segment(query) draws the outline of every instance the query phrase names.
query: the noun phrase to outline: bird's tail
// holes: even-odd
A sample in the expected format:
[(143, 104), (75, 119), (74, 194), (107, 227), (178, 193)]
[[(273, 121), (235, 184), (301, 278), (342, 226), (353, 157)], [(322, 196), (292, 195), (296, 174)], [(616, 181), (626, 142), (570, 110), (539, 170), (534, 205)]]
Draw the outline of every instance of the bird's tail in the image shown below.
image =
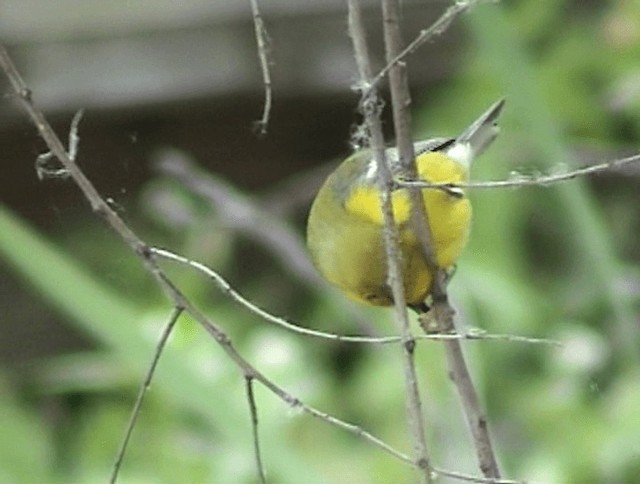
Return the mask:
[(497, 120), (505, 104), (505, 100), (501, 99), (495, 103), (488, 109), (477, 119), (445, 149), (445, 153), (450, 157), (468, 169), (472, 161), (481, 153), (485, 150), (496, 137), (499, 131), (497, 124)]
[(473, 158), (483, 152), (486, 148), (496, 137), (499, 132), (499, 128), (497, 125), (497, 119), (501, 113), (505, 103), (504, 98), (496, 102), (489, 108), (475, 121), (456, 139), (456, 143), (468, 144), (473, 152)]

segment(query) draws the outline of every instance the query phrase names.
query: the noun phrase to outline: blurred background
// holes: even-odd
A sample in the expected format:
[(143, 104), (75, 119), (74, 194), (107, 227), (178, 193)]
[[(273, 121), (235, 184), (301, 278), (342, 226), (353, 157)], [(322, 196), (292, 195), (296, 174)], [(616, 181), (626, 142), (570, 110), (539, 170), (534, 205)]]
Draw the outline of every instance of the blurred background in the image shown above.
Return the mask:
[[(345, 1), (261, 1), (268, 34), (274, 100), (267, 136), (256, 136), (253, 123), (262, 116), (263, 90), (249, 1), (171, 1), (3, 0), (0, 4), (0, 37), (59, 135), (65, 140), (73, 113), (84, 107), (78, 163), (103, 195), (144, 240), (208, 264), (257, 305), (306, 327), (346, 334), (386, 335), (394, 332), (391, 310), (366, 308), (350, 302), (322, 283), (308, 262), (303, 241), (305, 215), (316, 190), (337, 162), (350, 153), (350, 140), (358, 125), (356, 75), (347, 29)], [(476, 190), (471, 193), (475, 214), (472, 238), (450, 288), (460, 328), (560, 340), (563, 348), (492, 340), (464, 344), (484, 404), (505, 476), (537, 482), (636, 482), (640, 471), (640, 182), (639, 164), (560, 185), (516, 190)], [(46, 149), (0, 75), (0, 152), (3, 158), (0, 197), (0, 482), (104, 482), (108, 475), (139, 385), (171, 308), (136, 258), (91, 210), (73, 183), (63, 178), (37, 179), (34, 159)], [(415, 137), (455, 135), (497, 98), (507, 96), (500, 137), (474, 168), (473, 179), (488, 180), (561, 172), (640, 151), (640, 8), (635, 1), (516, 0), (480, 5), (409, 58)], [(186, 317), (179, 324), (162, 359), (122, 468), (121, 482), (256, 482), (250, 423), (243, 378), (222, 350)], [(270, 378), (307, 403), (368, 430), (399, 449), (409, 453), (399, 347), (328, 343), (270, 326), (228, 299), (211, 281), (181, 266), (163, 264), (182, 289), (231, 337), (238, 350)], [(413, 477), (408, 467), (358, 438), (292, 410), (261, 387), (256, 388), (264, 458), (270, 482), (406, 482)], [(432, 457), (438, 467), (477, 474), (473, 451), (439, 343), (420, 343), (417, 358)], [(404, 1), (404, 35), (407, 41), (429, 25), (451, 4), (443, 1)], [(376, 66), (384, 66), (378, 2), (366, 1), (366, 13)], [(384, 125), (392, 142), (392, 128), (387, 111)]]

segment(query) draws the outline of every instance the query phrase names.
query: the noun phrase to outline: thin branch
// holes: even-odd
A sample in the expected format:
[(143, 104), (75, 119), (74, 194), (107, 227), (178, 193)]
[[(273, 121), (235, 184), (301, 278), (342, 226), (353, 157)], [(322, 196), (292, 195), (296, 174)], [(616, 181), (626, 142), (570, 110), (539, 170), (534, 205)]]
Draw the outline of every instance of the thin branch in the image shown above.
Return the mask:
[[(392, 176), (386, 160), (384, 141), (379, 112), (379, 105), (376, 90), (369, 89), (368, 96), (363, 96), (361, 104), (366, 125), (369, 132), (372, 150), (377, 168), (377, 180), (384, 223), (383, 231), (387, 262), (387, 279), (393, 295), (395, 316), (403, 341), (403, 365), (408, 417), (408, 424), (412, 437), (417, 466), (421, 469), (422, 482), (431, 483), (430, 461), (427, 448), (422, 407), (417, 380), (414, 357), (415, 341), (410, 329), (403, 284), (403, 277), (401, 272), (398, 228), (395, 222), (391, 201)], [(348, 0), (348, 18), (349, 32), (353, 42), (354, 52), (362, 86), (370, 86), (372, 74), (365, 30), (358, 0)]]
[[(247, 299), (237, 291), (218, 273), (205, 265), (164, 249), (154, 248), (150, 248), (150, 252), (157, 256), (186, 265), (201, 272), (214, 281), (221, 291), (253, 314), (268, 322), (279, 326), (290, 331), (307, 336), (322, 338), (335, 341), (355, 343), (373, 343), (377, 344), (396, 343), (402, 340), (398, 336), (384, 337), (352, 336), (342, 335), (314, 330), (300, 326), (280, 317), (274, 315), (264, 310)], [(443, 335), (433, 335), (433, 339), (441, 339)]]
[[(287, 273), (314, 289), (325, 288), (328, 293), (339, 292), (318, 274), (311, 263), (302, 236), (280, 217), (276, 216), (268, 210), (263, 199), (258, 199), (234, 188), (229, 182), (202, 168), (193, 160), (179, 151), (170, 149), (160, 151), (156, 156), (154, 167), (162, 174), (180, 183), (193, 193), (210, 204), (211, 209), (223, 226), (252, 239), (273, 255)], [(342, 313), (364, 334), (376, 335), (378, 330), (356, 305), (343, 298), (336, 299)]]
[[(314, 289), (321, 287), (326, 288), (327, 292), (337, 293), (336, 289), (320, 276), (311, 263), (303, 240), (300, 234), (292, 229), (289, 224), (269, 211), (262, 199), (258, 199), (236, 189), (227, 181), (218, 176), (199, 167), (197, 163), (177, 150), (162, 150), (156, 157), (155, 168), (164, 175), (182, 184), (190, 191), (208, 202), (222, 225), (252, 239), (273, 254), (285, 271)], [(354, 304), (344, 299), (337, 299), (341, 311), (350, 317), (351, 323), (359, 327), (361, 332), (367, 334), (376, 334), (377, 329), (366, 316)]]
[[(480, 401), (468, 368), (461, 345), (459, 340), (452, 340), (444, 343), (449, 373), (459, 395), (466, 420), (471, 432), (480, 470), (487, 478), (499, 478), (500, 474), (488, 429), (487, 419), (481, 408)], [(419, 320), (426, 332), (430, 325), (426, 320), (432, 317), (436, 318), (441, 332), (456, 331), (453, 319), (454, 311), (449, 304), (446, 292), (433, 297), (435, 303), (429, 313), (420, 316)]]
[(291, 407), (299, 408), (306, 413), (360, 437), (393, 456), (412, 465), (416, 465), (411, 458), (400, 452), (358, 426), (348, 423), (306, 405), (270, 380), (249, 363), (234, 347), (226, 333), (213, 323), (196, 308), (161, 270), (149, 248), (119, 217), (100, 196), (95, 188), (75, 163), (70, 159), (61, 142), (42, 113), (33, 105), (31, 92), (27, 87), (3, 45), (0, 44), (0, 65), (7, 75), (19, 101), (31, 119), (43, 139), (53, 154), (59, 160), (83, 193), (93, 210), (104, 218), (112, 229), (117, 233), (142, 261), (145, 267), (154, 277), (162, 290), (175, 307), (187, 312), (212, 336), (227, 355), (241, 371), (245, 378), (249, 377), (259, 382)]
[[(390, 62), (389, 81), (398, 154), (402, 171), (402, 176), (412, 179), (418, 179), (411, 129), (411, 103), (406, 66), (404, 62)], [(415, 188), (409, 188), (409, 198), (411, 206), (411, 225), (422, 247), (423, 253), (430, 272), (435, 275), (438, 269), (436, 259), (435, 248), (432, 242), (433, 238), (430, 230), (429, 215), (426, 210), (422, 190)], [(401, 8), (399, 0), (383, 0), (384, 39), (387, 61), (392, 61), (402, 50), (402, 41), (400, 23)]]
[(461, 183), (432, 183), (420, 180), (400, 180), (396, 181), (397, 185), (401, 187), (425, 188), (442, 189), (484, 189), (507, 188), (518, 188), (535, 186), (540, 187), (546, 187), (555, 184), (567, 181), (580, 177), (591, 175), (614, 169), (633, 163), (640, 162), (640, 154), (636, 154), (631, 156), (617, 159), (563, 173), (557, 173), (549, 175), (535, 176), (529, 176), (517, 173), (512, 176), (512, 179), (495, 181), (481, 181)]
[(265, 96), (262, 116), (260, 120), (256, 122), (256, 130), (262, 136), (266, 135), (269, 121), (272, 103), (272, 88), (270, 71), (269, 67), (268, 36), (258, 5), (257, 0), (250, 0), (255, 33), (261, 70), (263, 79), (264, 91)]
[[(4, 46), (0, 44), (0, 63), (8, 78), (20, 103), (27, 113), (51, 152), (61, 163), (85, 196), (94, 212), (100, 214), (114, 230), (118, 233), (137, 255), (142, 256), (146, 253), (146, 245), (141, 241), (100, 196), (96, 189), (67, 153), (62, 143), (40, 110), (36, 109), (32, 101), (32, 94), (21, 77)], [(155, 275), (155, 268), (145, 260), (145, 264)]]
[(292, 408), (298, 408), (310, 415), (320, 418), (326, 422), (346, 430), (363, 438), (379, 448), (401, 460), (416, 465), (410, 458), (358, 426), (341, 420), (305, 404), (269, 379), (253, 366), (236, 350), (227, 334), (214, 324), (179, 291), (163, 272), (159, 272), (160, 277), (169, 288), (175, 303), (183, 307), (216, 341), (241, 371), (245, 378), (251, 378), (259, 382)]
[[(149, 251), (156, 256), (186, 265), (202, 273), (213, 280), (222, 292), (253, 314), (268, 322), (293, 332), (307, 336), (341, 342), (375, 344), (386, 344), (403, 342), (401, 336), (376, 337), (353, 335), (344, 335), (309, 329), (272, 314), (256, 305), (244, 297), (237, 291), (218, 273), (204, 264), (174, 253), (165, 249), (150, 247)], [(428, 334), (416, 335), (415, 339), (419, 341), (428, 340), (448, 340), (455, 339), (478, 340), (488, 340), (550, 345), (557, 346), (562, 346), (561, 342), (554, 340), (504, 334), (492, 334), (476, 329), (464, 334)]]
[[(404, 54), (400, 25), (400, 0), (382, 0), (383, 8), (386, 56), (389, 67), (389, 82), (393, 106), (394, 124), (400, 161), (405, 176), (416, 180), (417, 174), (410, 124), (411, 123), (410, 110), (411, 101), (405, 63), (401, 60)], [(488, 430), (486, 418), (482, 412), (477, 394), (466, 363), (459, 340), (444, 341), (450, 375), (459, 393), (467, 421), (470, 427), (480, 469), (484, 476), (490, 478), (500, 478), (500, 473)], [(409, 195), (411, 206), (411, 224), (421, 246), (429, 269), (433, 278), (431, 293), (434, 307), (430, 316), (434, 317), (441, 333), (455, 333), (453, 318), (454, 312), (448, 301), (446, 271), (438, 267), (432, 235), (429, 228), (429, 220), (421, 190), (417, 188), (409, 188)], [(433, 32), (443, 32), (451, 21), (442, 21), (442, 16)], [(419, 318), (426, 333), (429, 329), (429, 317)]]
[(252, 434), (254, 446), (254, 452), (259, 479), (260, 484), (266, 484), (266, 472), (262, 460), (259, 440), (257, 407), (253, 387), (253, 378), (249, 376), (245, 377), (247, 399), (250, 412), (250, 417), (252, 429)]
[(457, 472), (437, 468), (433, 468), (433, 472), (436, 477), (440, 475), (452, 478), (461, 481), (478, 483), (489, 484), (526, 484), (526, 481), (507, 479), (475, 476)]
[(360, 427), (342, 420), (305, 404), (300, 400), (290, 394), (270, 380), (252, 366), (236, 351), (227, 335), (211, 322), (196, 308), (186, 301), (188, 304), (185, 308), (221, 346), (242, 371), (245, 378), (250, 377), (259, 382), (292, 408), (296, 408), (310, 415), (318, 418), (330, 424), (343, 429), (362, 438), (391, 455), (414, 466), (416, 465), (412, 459)]
[(109, 481), (112, 484), (116, 482), (124, 457), (125, 453), (142, 406), (143, 401), (150, 386), (161, 355), (165, 347), (169, 337), (183, 310), (181, 307), (175, 307), (162, 333), (153, 356), (152, 361), (145, 377), (139, 389), (137, 397), (128, 422), (126, 428), (125, 434), (118, 450)]
[(80, 141), (78, 133), (79, 125), (82, 118), (84, 114), (84, 110), (80, 108), (76, 113), (72, 119), (69, 134), (69, 158), (75, 162), (77, 155)]
[[(398, 155), (402, 171), (401, 176), (411, 179), (417, 179), (417, 169), (411, 131), (411, 100), (408, 83), (406, 64), (402, 62), (392, 62), (402, 50), (402, 41), (400, 25), (401, 8), (399, 0), (382, 0), (386, 57), (390, 65), (389, 76), (389, 84), (392, 102), (394, 129), (396, 135)], [(431, 274), (435, 275), (438, 271), (436, 259), (435, 248), (432, 242), (433, 238), (430, 230), (429, 215), (426, 210), (422, 190), (415, 188), (409, 188), (409, 197), (411, 208), (411, 225), (420, 243), (427, 266)]]
[(298, 401), (298, 405), (292, 405), (292, 407), (299, 407), (306, 413), (328, 423), (329, 423), (365, 440), (396, 458), (414, 467), (417, 465), (411, 457), (397, 450), (358, 426), (341, 420), (329, 414), (320, 411), (312, 407), (304, 405)]
[(368, 95), (369, 90), (376, 88), (381, 81), (390, 71), (393, 68), (405, 60), (405, 58), (412, 54), (422, 45), (436, 36), (440, 35), (447, 30), (456, 17), (479, 3), (486, 0), (458, 0), (446, 10), (442, 16), (428, 28), (421, 30), (416, 38), (390, 60), (388, 60), (387, 64), (372, 80), (368, 90), (364, 90), (364, 96)]
[[(39, 155), (36, 160), (35, 166), (37, 175), (39, 180), (43, 180), (46, 178), (66, 178), (70, 175), (65, 168), (60, 166), (59, 162), (55, 157), (51, 151)], [(68, 149), (68, 156), (72, 161), (76, 161), (79, 142), (78, 130), (79, 124), (84, 114), (84, 110), (80, 109), (76, 113), (72, 119), (69, 132)], [(53, 167), (49, 166), (49, 163), (54, 163)]]
[[(411, 131), (411, 118), (410, 113), (411, 99), (409, 91), (406, 64), (402, 62), (392, 62), (400, 53), (402, 49), (402, 40), (400, 23), (401, 9), (399, 0), (382, 0), (384, 42), (386, 59), (390, 65), (389, 76), (389, 86), (392, 103), (392, 110), (401, 175), (414, 179), (418, 177)], [(426, 210), (422, 191), (411, 187), (408, 191), (410, 207), (410, 223), (422, 249), (428, 270), (432, 275), (436, 275), (437, 267), (433, 239), (429, 226), (429, 216)], [(424, 435), (424, 422), (421, 429)], [(413, 417), (422, 417), (421, 413)], [(429, 475), (427, 481), (432, 480)], [(419, 435), (416, 429), (415, 435)]]
[[(559, 347), (565, 347), (561, 341), (544, 338), (535, 338), (523, 336), (504, 334), (492, 334), (479, 329), (471, 329), (466, 333), (465, 333), (460, 337), (446, 338), (447, 334), (439, 335), (443, 339), (463, 339), (471, 341), (474, 340), (487, 340), (515, 342), (530, 344), (541, 344)], [(453, 333), (452, 336), (458, 335), (458, 333)], [(421, 339), (421, 335), (416, 338)], [(427, 336), (436, 336), (434, 335), (424, 335)]]

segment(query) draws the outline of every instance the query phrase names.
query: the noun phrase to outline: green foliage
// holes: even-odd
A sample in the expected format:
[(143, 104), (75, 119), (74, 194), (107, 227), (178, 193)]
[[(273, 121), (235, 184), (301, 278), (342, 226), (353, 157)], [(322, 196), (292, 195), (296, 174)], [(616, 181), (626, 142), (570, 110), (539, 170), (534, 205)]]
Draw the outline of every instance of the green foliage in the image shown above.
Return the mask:
[(0, 440), (0, 479), (4, 482), (44, 482), (50, 479), (51, 462), (53, 453), (53, 444), (50, 434), (40, 420), (34, 417), (22, 404), (9, 385), (5, 374), (0, 374), (0, 406), (2, 410), (0, 414), (0, 425), (3, 430), (3, 436)]

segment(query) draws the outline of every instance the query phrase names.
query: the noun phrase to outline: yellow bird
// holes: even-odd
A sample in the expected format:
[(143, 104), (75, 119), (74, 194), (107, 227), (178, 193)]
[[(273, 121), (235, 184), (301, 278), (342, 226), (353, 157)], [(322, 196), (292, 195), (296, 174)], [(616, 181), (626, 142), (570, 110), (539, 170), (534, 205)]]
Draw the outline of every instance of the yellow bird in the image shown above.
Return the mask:
[[(311, 207), (307, 225), (307, 243), (314, 265), (327, 280), (358, 301), (377, 306), (393, 305), (392, 293), (387, 283), (387, 264), (383, 236), (383, 217), (377, 181), (377, 166), (370, 150), (361, 150), (346, 159), (327, 179), (319, 191)], [(431, 182), (456, 183), (467, 181), (471, 162), (494, 140), (498, 133), (497, 120), (504, 106), (504, 99), (494, 104), (456, 138), (436, 138), (414, 143), (418, 178)], [(434, 245), (437, 265), (443, 269), (452, 268), (467, 242), (472, 216), (471, 204), (460, 189), (447, 192), (435, 189), (422, 189)], [(417, 310), (426, 308), (425, 301), (431, 290), (433, 278), (418, 241), (410, 226), (410, 204), (406, 188), (398, 188), (392, 191), (392, 204), (395, 221), (398, 226), (404, 289), (408, 306)], [(387, 148), (386, 157), (392, 174), (397, 175), (400, 170), (396, 148)]]

